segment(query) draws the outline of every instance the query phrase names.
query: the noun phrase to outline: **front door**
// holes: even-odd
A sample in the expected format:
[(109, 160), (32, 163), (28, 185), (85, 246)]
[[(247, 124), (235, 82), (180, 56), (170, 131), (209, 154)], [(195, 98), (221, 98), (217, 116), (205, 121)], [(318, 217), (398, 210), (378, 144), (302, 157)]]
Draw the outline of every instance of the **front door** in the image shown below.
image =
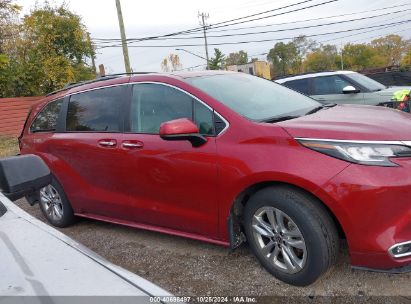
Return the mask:
[[(123, 181), (123, 187), (127, 190), (127, 194), (133, 201), (135, 219), (139, 222), (212, 237), (217, 236), (218, 227), (217, 180), (216, 146), (213, 116), (213, 111), (207, 106), (186, 93), (174, 87), (158, 83), (142, 83), (134, 85), (130, 109), (130, 119), (129, 132), (125, 133), (122, 148), (127, 152), (123, 161), (128, 166), (129, 178)], [(199, 147), (193, 147), (189, 141), (166, 141), (160, 138), (159, 131), (161, 123), (179, 118), (188, 118), (194, 121), (198, 126), (201, 134), (207, 137), (208, 142)]]
[(343, 104), (364, 104), (364, 93), (361, 92), (357, 93), (343, 94), (343, 88), (347, 86), (353, 86), (352, 84), (338, 75), (332, 75), (330, 76), (316, 77), (312, 79), (313, 93), (311, 97), (324, 104), (330, 103)]

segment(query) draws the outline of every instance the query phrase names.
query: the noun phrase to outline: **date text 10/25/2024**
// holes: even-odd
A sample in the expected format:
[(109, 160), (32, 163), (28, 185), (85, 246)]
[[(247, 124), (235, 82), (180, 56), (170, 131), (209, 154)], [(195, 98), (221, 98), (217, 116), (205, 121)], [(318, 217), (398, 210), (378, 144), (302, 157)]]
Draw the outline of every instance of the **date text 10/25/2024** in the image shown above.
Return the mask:
[(150, 297), (150, 302), (153, 303), (257, 303), (257, 299), (254, 297), (245, 297), (241, 296), (227, 297), (220, 297), (204, 296), (186, 297), (182, 296), (180, 297), (168, 296), (166, 297)]

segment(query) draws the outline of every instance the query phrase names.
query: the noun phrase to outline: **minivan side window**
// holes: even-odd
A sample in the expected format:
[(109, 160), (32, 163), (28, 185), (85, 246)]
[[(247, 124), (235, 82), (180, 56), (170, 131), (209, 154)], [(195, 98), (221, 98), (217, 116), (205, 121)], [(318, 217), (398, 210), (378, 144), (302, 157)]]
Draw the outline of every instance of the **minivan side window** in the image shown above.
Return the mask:
[(329, 76), (313, 78), (313, 81), (314, 91), (313, 95), (322, 95), (339, 94), (343, 94), (343, 88), (352, 84), (350, 83), (339, 76), (337, 75), (332, 75), (334, 76)]
[(201, 135), (214, 135), (214, 131), (213, 112), (208, 108), (199, 102), (195, 100), (189, 95), (177, 89), (161, 84), (144, 84), (137, 84), (133, 86), (133, 94), (131, 106), (131, 132), (138, 133), (155, 134), (159, 134), (160, 125), (164, 122), (181, 118), (187, 118), (195, 122), (199, 129)]
[(57, 122), (63, 101), (63, 99), (59, 99), (54, 101), (53, 101), (46, 105), (43, 109), (36, 117), (30, 127), (30, 132), (50, 132), (55, 131), (57, 126)]
[(295, 91), (297, 91), (306, 95), (311, 95), (310, 84), (310, 79), (306, 78), (305, 79), (301, 79), (289, 81), (284, 83), (285, 86)]
[(77, 94), (71, 96), (69, 101), (66, 122), (66, 130), (73, 132), (121, 132), (123, 128), (123, 123), (122, 114), (124, 95), (124, 86), (118, 86), (114, 87), (104, 88)]

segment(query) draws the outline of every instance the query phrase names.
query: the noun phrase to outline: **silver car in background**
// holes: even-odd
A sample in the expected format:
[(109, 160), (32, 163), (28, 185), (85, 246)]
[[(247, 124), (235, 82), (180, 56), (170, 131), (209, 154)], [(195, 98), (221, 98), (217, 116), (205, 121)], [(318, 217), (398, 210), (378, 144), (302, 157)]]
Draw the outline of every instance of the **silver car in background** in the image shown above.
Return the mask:
[(329, 72), (310, 73), (282, 78), (275, 81), (289, 88), (307, 95), (320, 102), (326, 104), (330, 103), (341, 104), (388, 105), (395, 92), (404, 89), (410, 89), (411, 85), (408, 87), (404, 86), (388, 87), (364, 75), (351, 71), (335, 71)]

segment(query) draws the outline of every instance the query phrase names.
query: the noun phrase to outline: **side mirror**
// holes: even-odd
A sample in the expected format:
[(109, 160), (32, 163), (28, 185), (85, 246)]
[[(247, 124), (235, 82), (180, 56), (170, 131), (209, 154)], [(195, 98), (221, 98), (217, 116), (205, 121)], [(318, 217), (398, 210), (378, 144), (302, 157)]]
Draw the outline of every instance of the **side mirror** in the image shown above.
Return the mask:
[(165, 140), (186, 140), (190, 141), (193, 147), (198, 147), (206, 143), (207, 139), (203, 136), (199, 134), (199, 130), (197, 126), (190, 120), (186, 118), (181, 118), (183, 119), (178, 119), (162, 123), (160, 126), (160, 137)]
[(35, 155), (25, 155), (6, 158), (0, 160), (0, 190), (5, 196), (11, 200), (16, 200), (31, 195), (37, 191), (51, 183), (51, 174), (48, 167), (41, 158)]
[(360, 91), (361, 90), (354, 88), (356, 87), (351, 86), (348, 86), (344, 87), (342, 92), (344, 93), (342, 94), (348, 94), (359, 93)]

